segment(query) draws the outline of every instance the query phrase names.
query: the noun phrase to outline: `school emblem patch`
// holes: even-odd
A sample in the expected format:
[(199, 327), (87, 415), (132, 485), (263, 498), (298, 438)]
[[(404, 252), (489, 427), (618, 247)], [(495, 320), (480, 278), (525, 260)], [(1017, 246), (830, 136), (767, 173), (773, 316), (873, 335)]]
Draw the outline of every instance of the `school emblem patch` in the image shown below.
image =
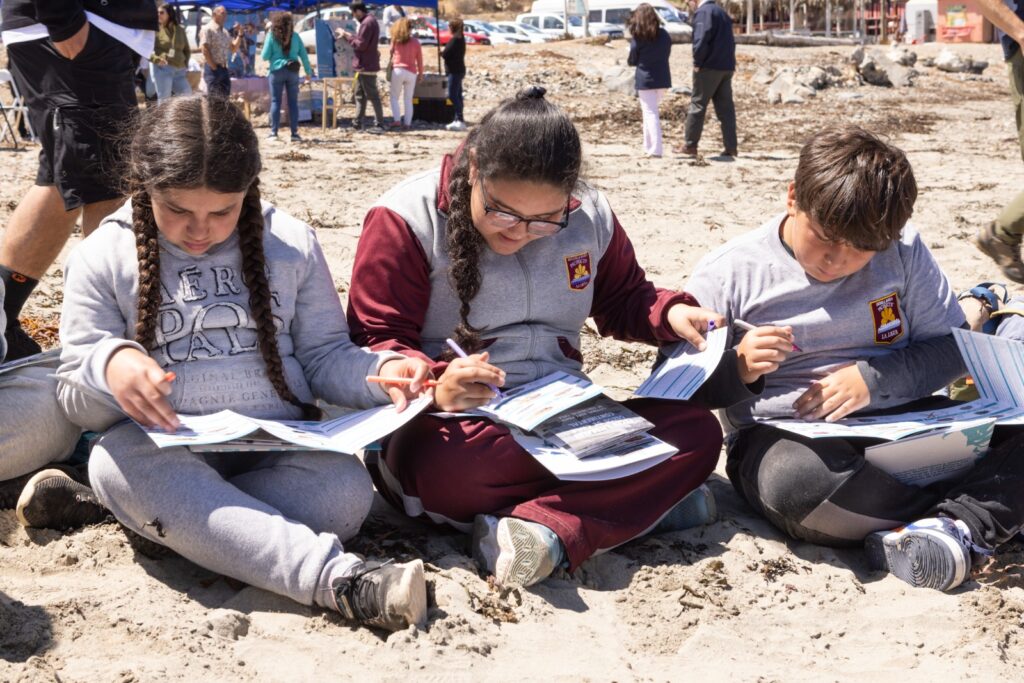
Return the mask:
[(565, 257), (569, 287), (573, 290), (584, 290), (589, 284), (592, 278), (591, 258), (589, 252), (585, 252), (574, 256)]
[(900, 309), (898, 293), (894, 292), (869, 303), (873, 320), (875, 340), (875, 344), (891, 344), (902, 336), (905, 330)]

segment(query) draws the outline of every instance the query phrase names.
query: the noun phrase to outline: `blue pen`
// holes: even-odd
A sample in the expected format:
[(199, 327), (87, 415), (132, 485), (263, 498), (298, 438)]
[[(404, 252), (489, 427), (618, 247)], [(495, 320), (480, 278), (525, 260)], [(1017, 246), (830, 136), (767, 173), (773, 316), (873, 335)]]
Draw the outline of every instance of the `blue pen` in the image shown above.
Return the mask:
[[(446, 343), (453, 352), (460, 358), (465, 358), (469, 356), (452, 338), (446, 339)], [(492, 390), (497, 398), (502, 398), (502, 393), (495, 385), (487, 384), (486, 386)]]

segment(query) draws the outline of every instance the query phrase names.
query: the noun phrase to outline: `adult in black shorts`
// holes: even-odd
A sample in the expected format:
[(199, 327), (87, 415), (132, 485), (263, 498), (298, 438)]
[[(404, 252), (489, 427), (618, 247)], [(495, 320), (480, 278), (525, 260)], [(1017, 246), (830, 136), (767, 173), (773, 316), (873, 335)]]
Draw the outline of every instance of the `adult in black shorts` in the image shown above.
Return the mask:
[(4, 0), (0, 8), (0, 28), (14, 78), (29, 107), (29, 118), (41, 144), (39, 167), (34, 186), (25, 194), (9, 220), (0, 253), (0, 275), (7, 291), (4, 306), (9, 360), (39, 352), (39, 347), (22, 331), (18, 318), (27, 298), (64, 245), (80, 215), (86, 236), (123, 201), (118, 179), (117, 137), (137, 109), (133, 78), (140, 54), (151, 52), (157, 23), (155, 0)]

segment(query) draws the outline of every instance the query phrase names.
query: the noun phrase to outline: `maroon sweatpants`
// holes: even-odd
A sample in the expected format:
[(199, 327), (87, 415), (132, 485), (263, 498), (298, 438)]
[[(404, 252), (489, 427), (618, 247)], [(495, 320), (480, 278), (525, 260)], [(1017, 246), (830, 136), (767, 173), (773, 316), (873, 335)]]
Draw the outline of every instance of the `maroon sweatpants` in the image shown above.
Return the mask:
[(625, 478), (593, 482), (561, 481), (551, 474), (516, 443), (506, 427), (484, 418), (445, 419), (426, 415), (418, 417), (387, 439), (381, 461), (369, 468), (380, 493), (399, 510), (412, 514), (424, 513), (436, 521), (446, 521), (465, 531), (478, 513), (511, 516), (543, 524), (555, 532), (566, 548), (571, 570), (601, 549), (610, 549), (645, 533), (679, 501), (708, 478), (715, 466), (722, 443), (721, 425), (707, 409), (685, 402), (672, 402), (650, 399), (630, 399), (623, 404), (655, 424), (652, 434), (678, 448), (680, 452), (657, 466)]

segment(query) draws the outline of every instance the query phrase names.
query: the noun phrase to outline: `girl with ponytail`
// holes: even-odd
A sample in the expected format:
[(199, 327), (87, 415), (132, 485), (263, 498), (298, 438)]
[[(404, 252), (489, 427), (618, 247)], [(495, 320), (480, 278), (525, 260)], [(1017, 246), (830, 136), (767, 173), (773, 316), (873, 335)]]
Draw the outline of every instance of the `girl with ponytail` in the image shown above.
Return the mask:
[[(559, 370), (581, 376), (580, 331), (589, 316), (603, 335), (658, 344), (686, 339), (699, 346), (710, 321), (721, 325), (723, 317), (700, 308), (690, 295), (654, 287), (636, 261), (632, 246), (603, 195), (580, 181), (581, 143), (573, 122), (535, 85), (490, 111), (439, 169), (407, 179), (387, 194), (368, 212), (356, 255), (348, 314), (354, 340), (373, 349), (395, 351), (428, 361), (439, 381), (434, 400), (442, 411), (460, 411), (487, 403), (494, 395), (487, 385), (515, 387)], [(663, 463), (626, 478), (599, 482), (559, 481), (516, 443), (507, 428), (481, 417), (420, 415), (386, 441), (381, 457), (367, 464), (380, 492), (402, 511), (415, 511), (473, 533), (473, 555), (504, 586), (529, 585), (544, 579), (559, 565), (572, 570), (596, 552), (619, 545), (656, 527), (673, 530), (707, 518), (711, 501), (705, 487), (689, 498), (714, 468), (722, 441), (721, 427), (708, 410), (693, 403), (635, 399), (625, 403), (656, 426), (651, 433), (678, 448), (679, 453)], [(728, 360), (706, 386), (721, 403), (751, 395)], [(472, 355), (453, 359), (445, 351), (448, 336)]]
[[(356, 457), (323, 452), (199, 454), (182, 447), (157, 449), (140, 428), (90, 395), (107, 395), (136, 423), (176, 429), (176, 413), (206, 414), (228, 409), (254, 417), (319, 420), (314, 400), (363, 408), (393, 400), (400, 410), (421, 388), (428, 371), (427, 363), (391, 352), (373, 353), (352, 344), (325, 259), (311, 227), (261, 201), (258, 176), (262, 165), (254, 132), (238, 108), (223, 99), (196, 96), (170, 99), (145, 113), (129, 143), (125, 176), (129, 200), (74, 251), (68, 262), (62, 323), (61, 405), (75, 423), (102, 434), (92, 449), (89, 470), (96, 497), (128, 529), (208, 569), (309, 604), (335, 609), (359, 622), (395, 631), (425, 619), (426, 603), (422, 562), (381, 566), (344, 551), (341, 543), (355, 535), (370, 509), (373, 487)], [(365, 378), (376, 374), (412, 379), (407, 394), (395, 387), (386, 394)]]

